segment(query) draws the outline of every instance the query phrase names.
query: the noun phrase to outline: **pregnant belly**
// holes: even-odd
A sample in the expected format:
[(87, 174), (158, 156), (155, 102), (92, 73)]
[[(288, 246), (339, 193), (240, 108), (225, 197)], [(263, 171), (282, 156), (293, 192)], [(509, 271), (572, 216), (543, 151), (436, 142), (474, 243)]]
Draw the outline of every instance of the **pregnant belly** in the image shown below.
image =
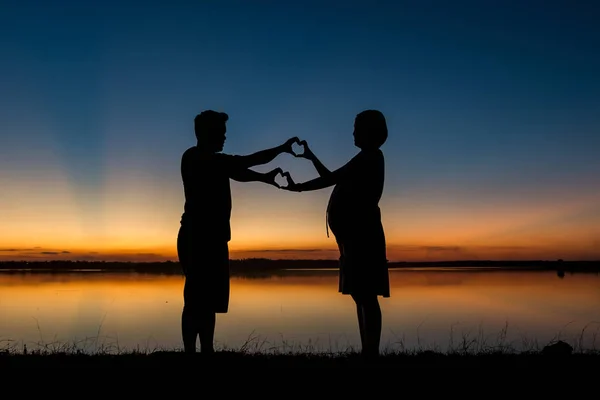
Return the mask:
[(336, 237), (342, 237), (361, 235), (366, 235), (378, 233), (382, 228), (380, 214), (377, 209), (377, 212), (353, 211), (355, 212), (348, 211), (344, 212), (338, 211), (330, 211), (328, 214), (328, 224), (331, 230)]

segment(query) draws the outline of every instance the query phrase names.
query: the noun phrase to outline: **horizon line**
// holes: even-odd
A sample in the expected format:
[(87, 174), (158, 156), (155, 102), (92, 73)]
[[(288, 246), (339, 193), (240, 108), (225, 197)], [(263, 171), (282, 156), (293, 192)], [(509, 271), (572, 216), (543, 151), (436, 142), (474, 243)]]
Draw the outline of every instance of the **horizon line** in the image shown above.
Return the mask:
[[(596, 263), (600, 262), (600, 259), (596, 260), (585, 260), (575, 259), (571, 260), (559, 259), (524, 259), (520, 260), (502, 259), (460, 259), (458, 260), (436, 260), (406, 261), (398, 260), (394, 261), (388, 260), (388, 264), (399, 263), (457, 263), (466, 262), (470, 263), (477, 262), (493, 262), (498, 263), (502, 262), (517, 263), (521, 262), (525, 263), (540, 262), (575, 262)], [(0, 263), (58, 263), (62, 262), (67, 263), (118, 263), (141, 264), (179, 263), (178, 260), (137, 261), (127, 260), (47, 260), (30, 260), (24, 259), (16, 260), (0, 260)], [(328, 262), (333, 263), (339, 261), (335, 259), (274, 259), (261, 257), (249, 258), (230, 258), (230, 261), (247, 261), (258, 260), (263, 261), (296, 262)]]

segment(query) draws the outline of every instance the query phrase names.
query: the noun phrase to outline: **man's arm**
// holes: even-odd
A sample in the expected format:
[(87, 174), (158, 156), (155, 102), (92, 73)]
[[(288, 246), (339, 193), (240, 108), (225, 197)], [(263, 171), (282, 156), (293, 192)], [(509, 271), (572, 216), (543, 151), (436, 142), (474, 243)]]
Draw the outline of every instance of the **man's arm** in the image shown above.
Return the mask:
[(265, 174), (254, 171), (250, 169), (240, 169), (233, 172), (230, 176), (230, 178), (236, 181), (241, 182), (264, 182), (265, 178)]
[(275, 181), (275, 178), (278, 174), (283, 172), (280, 168), (276, 168), (269, 172), (265, 173), (261, 173), (254, 171), (250, 169), (238, 169), (231, 172), (230, 177), (232, 179), (239, 182), (260, 182), (280, 187)]
[(280, 154), (284, 152), (288, 153), (293, 154), (292, 147), (293, 143), (300, 143), (299, 138), (294, 137), (287, 140), (284, 144), (268, 149), (263, 150), (249, 155), (237, 156), (237, 161), (239, 169), (246, 169), (258, 165), (266, 164), (270, 162)]

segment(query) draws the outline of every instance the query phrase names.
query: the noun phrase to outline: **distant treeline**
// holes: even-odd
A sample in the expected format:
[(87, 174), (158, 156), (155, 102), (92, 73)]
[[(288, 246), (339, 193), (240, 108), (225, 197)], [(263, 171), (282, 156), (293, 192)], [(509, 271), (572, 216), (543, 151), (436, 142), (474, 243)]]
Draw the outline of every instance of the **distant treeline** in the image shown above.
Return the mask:
[[(0, 261), (0, 270), (61, 271), (86, 270), (125, 271), (167, 273), (182, 273), (179, 263), (175, 261), (153, 262), (86, 261), (54, 261)], [(445, 268), (501, 268), (525, 270), (548, 270), (570, 272), (600, 272), (600, 261), (543, 261), (503, 261), (481, 260), (464, 260), (462, 261), (409, 262), (389, 262), (389, 268)], [(230, 264), (231, 273), (266, 272), (290, 269), (294, 270), (317, 269), (338, 269), (338, 260), (278, 260), (259, 258), (251, 258), (247, 259), (231, 259)]]

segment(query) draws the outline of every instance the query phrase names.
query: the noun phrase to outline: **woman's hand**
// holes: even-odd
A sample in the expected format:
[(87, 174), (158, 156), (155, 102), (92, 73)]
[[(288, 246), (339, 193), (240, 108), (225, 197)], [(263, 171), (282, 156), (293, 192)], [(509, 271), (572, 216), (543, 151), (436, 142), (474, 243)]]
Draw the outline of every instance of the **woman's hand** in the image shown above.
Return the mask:
[(289, 172), (284, 172), (280, 174), (287, 179), (287, 186), (278, 186), (282, 189), (295, 192), (300, 192), (300, 185), (295, 183)]
[(280, 173), (283, 177), (284, 175), (283, 171), (282, 169), (278, 167), (264, 174), (264, 183), (272, 185), (278, 188), (283, 188), (276, 182), (276, 178)]
[(303, 153), (299, 154), (295, 154), (294, 153), (295, 157), (305, 158), (312, 161), (316, 158), (314, 154), (309, 147), (306, 141), (307, 140), (303, 140), (298, 142), (299, 145), (303, 147)]
[(289, 139), (285, 142), (285, 143), (281, 145), (281, 152), (289, 153), (290, 154), (296, 156), (294, 152), (292, 147), (294, 143), (299, 144), (300, 144), (300, 141), (298, 137), (293, 137)]

